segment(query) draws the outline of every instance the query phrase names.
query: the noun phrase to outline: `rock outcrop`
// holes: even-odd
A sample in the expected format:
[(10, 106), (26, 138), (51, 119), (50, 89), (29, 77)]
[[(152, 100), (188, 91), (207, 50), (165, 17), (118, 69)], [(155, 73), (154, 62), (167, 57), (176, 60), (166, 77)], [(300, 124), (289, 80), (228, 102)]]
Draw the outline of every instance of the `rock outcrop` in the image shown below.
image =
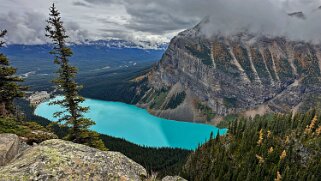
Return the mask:
[(187, 181), (187, 180), (178, 176), (167, 176), (163, 178), (162, 181)]
[[(251, 116), (273, 111), (282, 112), (305, 110), (316, 106), (321, 107), (319, 103), (321, 99), (321, 46), (304, 42), (292, 41), (282, 37), (269, 37), (244, 33), (226, 36), (218, 34), (209, 38), (202, 33), (202, 27), (208, 23), (206, 19), (193, 28), (180, 33), (172, 39), (167, 50), (158, 64), (147, 74), (143, 88), (136, 92), (146, 91), (138, 104), (147, 108), (152, 113), (158, 116), (171, 119), (191, 121), (196, 120), (202, 121), (209, 120), (218, 115), (223, 116), (241, 113)], [(182, 99), (178, 99), (176, 95), (184, 95)]]
[(28, 146), (21, 141), (20, 140), (18, 136), (13, 134), (0, 134), (0, 166), (2, 166), (6, 164), (13, 159), (21, 152), (27, 148)]
[[(54, 139), (52, 140), (44, 141), (38, 145), (31, 147), (24, 151), (8, 164), (0, 168), (0, 180), (109, 180), (141, 180), (147, 177), (146, 170), (140, 165), (131, 160), (122, 154), (117, 152), (105, 152), (90, 147), (61, 140)], [(17, 150), (17, 139), (8, 143), (13, 150)], [(14, 155), (17, 151), (13, 151), (9, 152)]]

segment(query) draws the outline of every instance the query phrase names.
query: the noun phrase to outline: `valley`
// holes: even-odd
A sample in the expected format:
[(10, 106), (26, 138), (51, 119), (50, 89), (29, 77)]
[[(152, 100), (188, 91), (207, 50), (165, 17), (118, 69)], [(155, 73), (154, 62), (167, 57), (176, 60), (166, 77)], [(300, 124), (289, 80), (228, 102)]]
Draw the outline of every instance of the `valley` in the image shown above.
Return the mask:
[(320, 30), (321, 8), (319, 0), (302, 1), (254, 0), (171, 1), (139, 0), (134, 2), (128, 1), (77, 0), (71, 1), (57, 0), (53, 3), (41, 0), (26, 1), (17, 0), (0, 3), (0, 181), (28, 180), (33, 181), (81, 180), (100, 181), (292, 181), (321, 181), (321, 37)]
[[(166, 47), (166, 45), (161, 46), (154, 49), (145, 49), (129, 42), (123, 41), (116, 43), (113, 41), (99, 41), (97, 42), (92, 42), (89, 44), (76, 44), (71, 46), (74, 51), (75, 56), (71, 60), (72, 64), (78, 67), (79, 73), (78, 80), (87, 85), (92, 90), (98, 87), (103, 88), (109, 86), (99, 85), (105, 80), (109, 83), (125, 81), (125, 79), (129, 79), (138, 75), (146, 69), (150, 68), (152, 65), (160, 59)], [(53, 85), (51, 81), (55, 75), (56, 66), (52, 65), (53, 60), (49, 53), (52, 47), (51, 45), (47, 44), (43, 45), (10, 45), (4, 48), (3, 51), (12, 61), (12, 63), (18, 70), (17, 74), (25, 78), (24, 84), (28, 85), (31, 91), (53, 90)]]

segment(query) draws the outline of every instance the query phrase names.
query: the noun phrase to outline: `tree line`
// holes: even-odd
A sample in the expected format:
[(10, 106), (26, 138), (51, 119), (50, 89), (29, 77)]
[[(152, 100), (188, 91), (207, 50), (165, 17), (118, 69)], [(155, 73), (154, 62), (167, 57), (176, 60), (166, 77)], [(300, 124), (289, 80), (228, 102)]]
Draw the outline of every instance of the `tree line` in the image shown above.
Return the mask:
[(273, 180), (277, 181), (286, 180), (321, 180), (321, 111), (313, 110), (305, 113), (291, 114), (274, 114), (262, 116), (257, 116), (251, 119), (240, 118), (230, 124), (228, 134), (224, 136), (212, 138), (205, 144), (192, 153), (184, 167), (184, 175), (187, 179), (199, 181), (216, 180), (238, 180), (242, 181), (247, 180)]

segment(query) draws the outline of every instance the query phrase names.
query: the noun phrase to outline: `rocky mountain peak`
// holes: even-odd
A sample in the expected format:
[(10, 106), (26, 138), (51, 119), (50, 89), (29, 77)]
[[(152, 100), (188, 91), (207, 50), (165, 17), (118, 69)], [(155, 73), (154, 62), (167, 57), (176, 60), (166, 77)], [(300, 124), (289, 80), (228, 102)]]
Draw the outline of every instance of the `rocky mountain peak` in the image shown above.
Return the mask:
[[(160, 62), (148, 75), (148, 83), (149, 89), (139, 104), (149, 108), (151, 113), (165, 118), (183, 120), (214, 120), (214, 115), (225, 116), (231, 114), (244, 114), (253, 116), (257, 113), (261, 114), (272, 111), (294, 111), (306, 109), (318, 99), (311, 100), (311, 98), (317, 96), (317, 92), (321, 92), (320, 86), (321, 58), (320, 46), (306, 42), (292, 41), (284, 37), (273, 37), (243, 32), (232, 35), (226, 35), (219, 33), (209, 38), (202, 33), (202, 26), (209, 22), (207, 17), (202, 22), (190, 29), (186, 30), (174, 37)], [(184, 100), (177, 103), (176, 107), (169, 109), (167, 105), (171, 103), (174, 98), (184, 91)], [(292, 15), (297, 16), (302, 13)], [(189, 112), (189, 114), (182, 113)]]

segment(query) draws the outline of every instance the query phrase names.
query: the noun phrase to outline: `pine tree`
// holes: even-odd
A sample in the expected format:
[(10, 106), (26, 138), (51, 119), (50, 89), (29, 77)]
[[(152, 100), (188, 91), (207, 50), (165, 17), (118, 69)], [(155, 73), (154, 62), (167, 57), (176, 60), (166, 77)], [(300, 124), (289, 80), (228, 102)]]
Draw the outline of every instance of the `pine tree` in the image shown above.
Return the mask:
[(77, 143), (85, 144), (93, 147), (97, 147), (104, 150), (102, 142), (99, 138), (98, 134), (88, 130), (90, 126), (96, 124), (91, 120), (82, 115), (87, 112), (90, 108), (81, 106), (81, 104), (85, 99), (79, 95), (79, 91), (81, 87), (75, 80), (77, 72), (76, 67), (70, 65), (69, 58), (73, 55), (72, 51), (66, 44), (66, 40), (68, 37), (64, 28), (63, 23), (61, 19), (60, 13), (53, 4), (50, 10), (49, 18), (47, 21), (48, 25), (46, 27), (46, 36), (52, 40), (54, 47), (50, 54), (55, 55), (54, 63), (60, 66), (59, 70), (57, 71), (58, 77), (53, 81), (58, 89), (62, 91), (64, 96), (63, 99), (54, 101), (51, 104), (59, 105), (65, 109), (59, 112), (55, 112), (54, 116), (59, 118), (59, 122), (66, 126), (70, 127), (69, 132), (67, 139)]
[[(0, 115), (1, 117), (6, 116), (13, 115), (15, 111), (13, 104), (13, 100), (18, 97), (22, 97), (23, 95), (23, 87), (20, 86), (16, 83), (23, 81), (23, 79), (17, 76), (15, 76), (16, 72), (16, 68), (10, 66), (9, 60), (8, 59), (4, 54), (0, 53)], [(0, 38), (3, 39), (7, 32), (6, 30), (1, 30), (0, 33)], [(0, 40), (0, 48), (1, 46), (2, 48), (5, 43), (4, 41)]]
[(279, 171), (277, 171), (276, 178), (273, 180), (277, 181), (281, 181), (282, 179), (282, 177)]
[(280, 156), (280, 160), (284, 160), (287, 155), (286, 151), (284, 149)]
[(262, 145), (263, 141), (263, 132), (262, 128), (259, 132), (259, 140), (257, 142), (258, 145)]
[(316, 132), (317, 136), (321, 135), (321, 124), (316, 130)]
[(308, 135), (309, 134), (312, 132), (316, 125), (318, 120), (317, 115), (315, 115), (311, 121), (311, 123), (306, 127), (305, 131)]

